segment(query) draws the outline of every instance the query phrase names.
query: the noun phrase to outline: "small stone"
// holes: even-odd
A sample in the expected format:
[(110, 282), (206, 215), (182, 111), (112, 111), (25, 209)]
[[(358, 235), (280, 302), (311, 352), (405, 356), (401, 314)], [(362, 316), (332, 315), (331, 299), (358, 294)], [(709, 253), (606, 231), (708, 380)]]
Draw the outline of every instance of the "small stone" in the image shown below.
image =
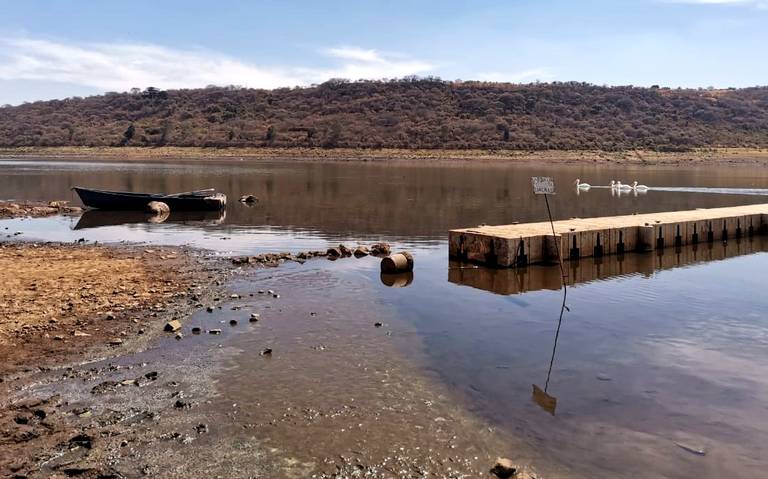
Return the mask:
[(195, 426), (195, 429), (198, 434), (200, 434), (207, 433), (208, 431), (209, 430), (207, 425), (202, 423)]
[(181, 329), (182, 325), (180, 321), (176, 320), (172, 320), (165, 324), (164, 331), (169, 332), (175, 332)]
[(381, 322), (376, 322), (375, 321), (374, 326), (378, 328), (383, 326), (383, 323)]
[(114, 346), (118, 346), (123, 344), (123, 340), (118, 338), (116, 338), (109, 341), (109, 344)]
[(209, 334), (216, 335), (217, 335), (221, 334), (222, 330), (220, 329), (211, 329), (210, 331), (209, 329)]
[(145, 332), (146, 331), (142, 328), (143, 329), (139, 329), (138, 332), (139, 335), (143, 335)]
[(231, 294), (230, 297), (232, 299), (238, 299), (241, 297), (237, 294)]
[(214, 307), (212, 306), (208, 306), (206, 309), (206, 310), (208, 313), (212, 313), (214, 311)]
[(279, 299), (280, 297), (280, 295), (278, 294), (273, 294), (273, 298), (275, 299)]
[(270, 348), (266, 348), (261, 351), (260, 355), (265, 356), (270, 356), (272, 353), (272, 349)]
[(601, 373), (597, 375), (596, 378), (601, 381), (611, 381), (612, 379), (610, 376), (604, 373)]
[(238, 323), (239, 322), (235, 319), (231, 319), (229, 322), (230, 325), (233, 326), (237, 325)]
[(518, 467), (511, 460), (504, 458), (497, 458), (495, 465), (491, 468), (490, 473), (496, 476), (501, 479), (506, 479), (514, 477), (517, 471)]
[(251, 313), (250, 318), (250, 322), (255, 322), (259, 321), (260, 317), (261, 316), (257, 313)]
[(114, 314), (110, 312), (111, 313), (107, 313), (105, 317), (106, 320), (114, 320), (115, 318)]
[(155, 380), (158, 378), (159, 374), (157, 371), (152, 371), (145, 374), (144, 377), (150, 380)]
[(183, 334), (181, 333), (176, 333), (175, 338), (177, 340), (181, 340), (183, 338)]
[(258, 198), (253, 195), (242, 195), (238, 201), (244, 203), (248, 204), (252, 204), (258, 201)]
[(191, 331), (192, 331), (193, 334), (200, 334), (202, 330), (201, 329), (200, 327), (193, 327)]

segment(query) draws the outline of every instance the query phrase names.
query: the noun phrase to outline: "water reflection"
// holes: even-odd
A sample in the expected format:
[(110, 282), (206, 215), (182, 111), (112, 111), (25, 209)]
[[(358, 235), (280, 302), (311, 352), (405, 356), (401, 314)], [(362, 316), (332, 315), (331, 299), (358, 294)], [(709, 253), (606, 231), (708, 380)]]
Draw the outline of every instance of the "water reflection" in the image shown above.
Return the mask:
[(406, 287), (410, 285), (413, 281), (414, 277), (413, 272), (404, 272), (402, 273), (381, 273), (380, 276), (381, 282), (385, 285), (389, 287)]
[(193, 226), (211, 226), (223, 223), (226, 218), (226, 211), (175, 211), (159, 215), (155, 215), (138, 211), (122, 211), (86, 210), (72, 229), (78, 230), (110, 226), (147, 223), (175, 223)]
[[(631, 253), (620, 255), (569, 261), (565, 262), (567, 285), (574, 285), (630, 275), (652, 276), (655, 271), (686, 266), (702, 262), (722, 260), (733, 257), (768, 251), (768, 238), (757, 236), (728, 242), (706, 243), (655, 251), (651, 253)], [(535, 265), (519, 268), (509, 268), (503, 269), (482, 267), (474, 264), (449, 260), (448, 281), (455, 284), (464, 285), (502, 295), (513, 295), (542, 290), (558, 290), (562, 286), (558, 266)]]

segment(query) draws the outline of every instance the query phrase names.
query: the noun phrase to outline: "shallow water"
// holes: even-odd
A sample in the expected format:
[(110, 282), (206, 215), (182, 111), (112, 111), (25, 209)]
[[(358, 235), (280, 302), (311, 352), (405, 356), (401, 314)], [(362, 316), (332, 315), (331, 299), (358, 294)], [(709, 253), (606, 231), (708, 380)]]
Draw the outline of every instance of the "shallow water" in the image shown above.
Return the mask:
[[(444, 382), (467, 407), (496, 426), (524, 438), (545, 457), (581, 475), (603, 477), (759, 477), (768, 463), (768, 374), (768, 320), (764, 315), (768, 302), (761, 289), (768, 278), (768, 243), (762, 238), (645, 254), (567, 264), (571, 287), (548, 379), (562, 297), (558, 268), (533, 267), (522, 270), (490, 270), (448, 261), (446, 239), (450, 228), (546, 219), (544, 203), (530, 192), (530, 175), (552, 175), (559, 189), (551, 202), (556, 219), (762, 203), (768, 172), (758, 168), (644, 169), (580, 166), (540, 167), (494, 163), (391, 163), (243, 162), (223, 161), (151, 164), (103, 162), (0, 161), (0, 198), (55, 200), (69, 197), (72, 185), (135, 191), (183, 191), (213, 186), (230, 196), (225, 218), (172, 218), (161, 225), (112, 216), (0, 221), (0, 232), (22, 231), (22, 238), (70, 241), (78, 239), (194, 245), (223, 254), (320, 249), (339, 242), (389, 241), (416, 254), (414, 277), (397, 279), (393, 288), (383, 283), (373, 261), (345, 260), (313, 264), (336, 278), (328, 284), (328, 294), (341, 287), (366, 290), (365, 299), (416, 330), (422, 345), (419, 368)], [(610, 190), (597, 188), (577, 194), (571, 184), (576, 177), (595, 185), (607, 185), (612, 178), (652, 186), (648, 194), (612, 196)], [(531, 400), (533, 383), (557, 398), (554, 415)], [(235, 201), (242, 194), (254, 194), (261, 200), (251, 208)], [(705, 456), (694, 454), (679, 445), (706, 451)], [(247, 382), (250, 374), (232, 375)]]

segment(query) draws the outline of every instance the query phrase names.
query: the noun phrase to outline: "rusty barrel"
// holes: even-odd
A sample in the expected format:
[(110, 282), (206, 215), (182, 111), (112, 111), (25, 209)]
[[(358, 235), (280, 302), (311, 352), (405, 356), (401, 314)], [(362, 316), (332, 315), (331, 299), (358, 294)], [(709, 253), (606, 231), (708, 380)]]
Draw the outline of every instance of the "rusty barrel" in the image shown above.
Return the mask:
[(413, 270), (414, 263), (413, 256), (407, 252), (399, 252), (386, 257), (381, 260), (381, 273), (396, 273), (409, 272)]

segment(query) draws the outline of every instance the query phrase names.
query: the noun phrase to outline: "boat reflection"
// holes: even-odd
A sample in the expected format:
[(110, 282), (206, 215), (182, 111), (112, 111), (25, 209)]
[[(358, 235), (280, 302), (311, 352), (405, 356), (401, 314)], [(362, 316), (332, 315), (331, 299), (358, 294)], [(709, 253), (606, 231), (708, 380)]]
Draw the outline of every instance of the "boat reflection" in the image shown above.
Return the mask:
[(413, 281), (414, 277), (413, 272), (406, 272), (402, 273), (381, 273), (380, 278), (383, 284), (389, 287), (406, 287), (410, 285)]
[(178, 211), (157, 215), (135, 211), (86, 210), (73, 228), (77, 230), (127, 224), (154, 223), (170, 223), (196, 225), (206, 224), (214, 225), (223, 223), (226, 217), (226, 211)]
[[(768, 238), (758, 236), (727, 242), (706, 243), (640, 254), (630, 253), (623, 255), (600, 258), (587, 258), (564, 263), (566, 270), (566, 281), (569, 286), (639, 273), (649, 278), (656, 270), (675, 268), (702, 262), (723, 260), (732, 257), (768, 251)], [(494, 269), (457, 261), (449, 261), (448, 281), (455, 284), (473, 287), (501, 295), (512, 295), (541, 290), (559, 290), (561, 286), (560, 272), (557, 266), (535, 265), (520, 268)]]

